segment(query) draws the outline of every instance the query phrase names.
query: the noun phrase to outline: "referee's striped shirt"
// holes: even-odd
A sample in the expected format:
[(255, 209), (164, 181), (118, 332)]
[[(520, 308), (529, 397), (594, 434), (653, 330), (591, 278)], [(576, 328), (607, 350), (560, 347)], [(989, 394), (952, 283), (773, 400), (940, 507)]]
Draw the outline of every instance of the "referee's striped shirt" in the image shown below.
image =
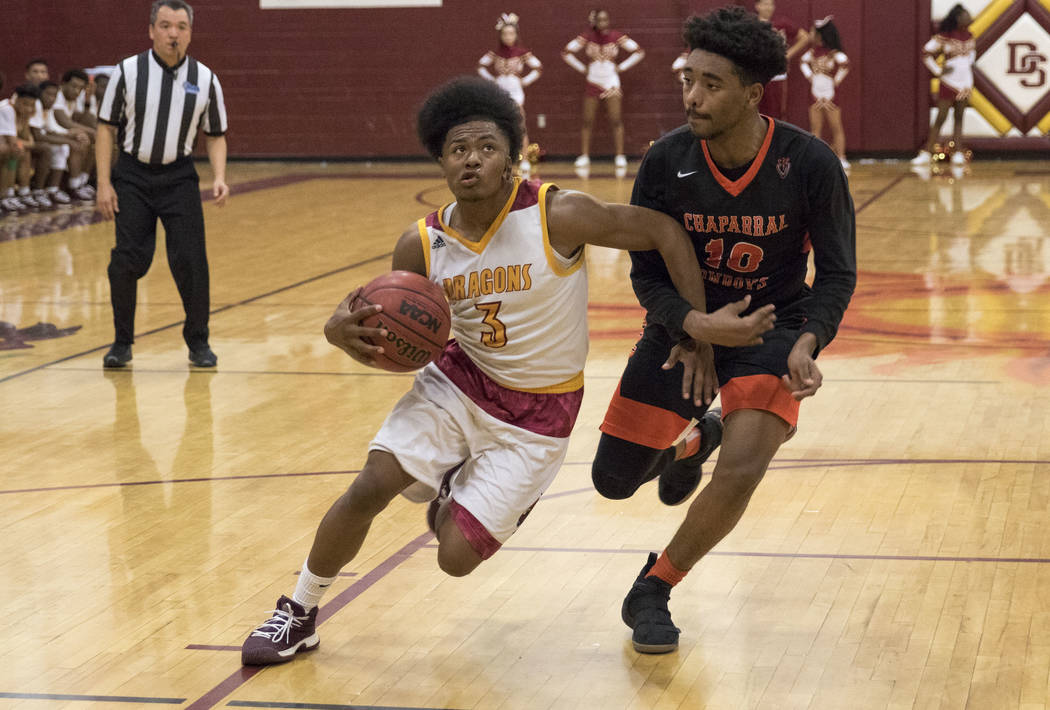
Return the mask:
[(98, 114), (99, 120), (119, 128), (119, 140), (121, 149), (141, 162), (154, 165), (171, 163), (180, 158), (191, 154), (200, 127), (208, 136), (223, 136), (227, 130), (227, 119), (222, 90), (217, 76), (207, 67), (188, 55), (175, 67), (169, 67), (151, 49), (121, 61), (112, 73)]

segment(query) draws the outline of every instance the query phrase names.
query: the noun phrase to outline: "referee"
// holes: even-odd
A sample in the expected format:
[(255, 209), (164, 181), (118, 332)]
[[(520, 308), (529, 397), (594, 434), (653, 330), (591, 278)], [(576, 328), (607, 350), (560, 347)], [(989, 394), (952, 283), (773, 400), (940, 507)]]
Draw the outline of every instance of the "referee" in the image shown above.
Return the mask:
[[(103, 367), (122, 367), (132, 359), (137, 282), (148, 271), (154, 255), (158, 217), (165, 228), (168, 261), (185, 309), (183, 334), (192, 366), (214, 367), (218, 362), (208, 343), (210, 299), (204, 223), (197, 174), (191, 155), (199, 127), (206, 133), (208, 157), (214, 173), (212, 193), (216, 204), (223, 207), (230, 191), (225, 182), (227, 118), (219, 80), (211, 70), (186, 54), (191, 39), (193, 9), (183, 0), (156, 0), (151, 7), (149, 34), (154, 48), (121, 61), (113, 72), (100, 108), (96, 150), (98, 183), (97, 204), (104, 219), (115, 218), (116, 240), (108, 267), (115, 332), (113, 345), (104, 357)], [(121, 147), (111, 179), (110, 171), (114, 141)]]

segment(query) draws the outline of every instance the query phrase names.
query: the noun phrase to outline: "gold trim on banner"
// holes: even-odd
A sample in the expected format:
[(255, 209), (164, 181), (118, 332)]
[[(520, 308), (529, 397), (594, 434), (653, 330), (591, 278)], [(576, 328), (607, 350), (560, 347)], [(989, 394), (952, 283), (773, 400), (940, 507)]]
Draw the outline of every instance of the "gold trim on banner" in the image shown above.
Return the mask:
[(970, 106), (974, 109), (999, 132), (1001, 137), (1006, 135), (1015, 125), (995, 107), (990, 100), (984, 97), (976, 88), (972, 90), (970, 101)]

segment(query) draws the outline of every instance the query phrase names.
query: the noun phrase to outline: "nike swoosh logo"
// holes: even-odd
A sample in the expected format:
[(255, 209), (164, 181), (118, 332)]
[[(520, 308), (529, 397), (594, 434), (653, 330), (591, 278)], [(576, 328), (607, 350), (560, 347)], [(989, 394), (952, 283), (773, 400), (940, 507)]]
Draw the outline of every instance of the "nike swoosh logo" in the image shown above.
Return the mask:
[(695, 170), (694, 171), (686, 172), (684, 173), (680, 171), (679, 170), (677, 174), (678, 178), (683, 178), (696, 173), (699, 171)]

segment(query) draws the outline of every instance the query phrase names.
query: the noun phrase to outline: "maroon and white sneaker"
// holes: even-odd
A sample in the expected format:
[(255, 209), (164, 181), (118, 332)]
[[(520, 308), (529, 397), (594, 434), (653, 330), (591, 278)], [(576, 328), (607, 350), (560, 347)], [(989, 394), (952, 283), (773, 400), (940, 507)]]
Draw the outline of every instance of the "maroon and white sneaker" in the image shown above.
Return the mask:
[(311, 651), (319, 647), (319, 637), (315, 629), (315, 624), (318, 608), (314, 607), (308, 614), (298, 603), (285, 596), (280, 596), (272, 617), (253, 631), (242, 646), (242, 664), (254, 666), (276, 664), (291, 661), (297, 653)]

